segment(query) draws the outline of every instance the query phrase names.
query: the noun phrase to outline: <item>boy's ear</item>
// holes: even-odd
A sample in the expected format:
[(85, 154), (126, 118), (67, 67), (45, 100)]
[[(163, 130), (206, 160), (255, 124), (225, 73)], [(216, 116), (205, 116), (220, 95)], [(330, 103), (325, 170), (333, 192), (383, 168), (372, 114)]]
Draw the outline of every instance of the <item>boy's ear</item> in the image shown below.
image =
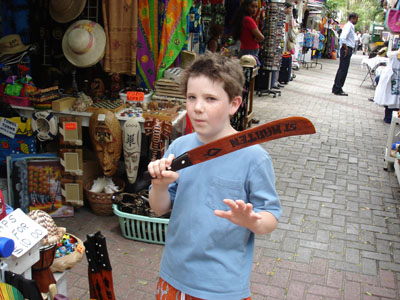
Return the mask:
[(242, 97), (240, 96), (236, 96), (236, 98), (235, 96), (231, 102), (230, 115), (233, 116), (236, 112), (240, 106), (242, 102)]

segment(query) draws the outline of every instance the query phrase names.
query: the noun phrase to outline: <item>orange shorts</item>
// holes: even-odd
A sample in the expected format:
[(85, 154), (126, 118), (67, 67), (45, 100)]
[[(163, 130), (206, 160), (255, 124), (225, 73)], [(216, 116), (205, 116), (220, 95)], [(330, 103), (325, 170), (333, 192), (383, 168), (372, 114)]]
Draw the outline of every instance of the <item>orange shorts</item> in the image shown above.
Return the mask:
[[(159, 300), (172, 300), (181, 299), (180, 297), (182, 296), (182, 292), (178, 290), (169, 284), (160, 277), (157, 286), (157, 294), (156, 299)], [(205, 300), (199, 298), (193, 297), (189, 295), (185, 295), (185, 300)], [(247, 298), (241, 300), (251, 300), (251, 296)]]

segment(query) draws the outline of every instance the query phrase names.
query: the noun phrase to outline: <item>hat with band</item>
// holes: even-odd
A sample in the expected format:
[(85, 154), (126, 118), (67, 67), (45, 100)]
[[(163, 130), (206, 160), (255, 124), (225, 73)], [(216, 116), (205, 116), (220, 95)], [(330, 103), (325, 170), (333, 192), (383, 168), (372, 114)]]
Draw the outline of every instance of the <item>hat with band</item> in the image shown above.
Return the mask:
[(84, 9), (86, 4), (86, 0), (50, 0), (49, 9), (50, 16), (59, 23), (66, 23), (72, 21), (80, 15)]
[(64, 55), (70, 63), (77, 67), (89, 67), (100, 61), (104, 57), (106, 42), (106, 36), (103, 27), (95, 22), (88, 20), (79, 20), (71, 25), (64, 34), (62, 42), (62, 47)]
[(21, 42), (21, 37), (17, 34), (10, 34), (0, 38), (0, 57), (2, 57), (5, 55), (9, 54), (13, 54), (22, 52), (26, 50), (31, 46), (29, 45), (24, 45), (22, 41)]

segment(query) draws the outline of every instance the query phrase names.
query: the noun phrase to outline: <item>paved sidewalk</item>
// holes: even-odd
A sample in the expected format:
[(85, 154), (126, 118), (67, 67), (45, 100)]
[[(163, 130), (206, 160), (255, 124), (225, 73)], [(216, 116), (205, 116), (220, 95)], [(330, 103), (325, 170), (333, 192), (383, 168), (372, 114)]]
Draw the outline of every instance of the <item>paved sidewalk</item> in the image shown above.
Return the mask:
[[(344, 90), (349, 93), (348, 97), (336, 96), (330, 93), (339, 60), (320, 60), (324, 67), (295, 70), (296, 78), (283, 88), (281, 97), (274, 98), (267, 96), (254, 99), (254, 110), (261, 123), (290, 116), (302, 116), (310, 119), (318, 131), (314, 135), (286, 138), (266, 143), (264, 147), (271, 155), (275, 167), (277, 187), (283, 206), (283, 213), (277, 230), (269, 235), (257, 236), (251, 284), (252, 300), (323, 300), (343, 299), (347, 300), (400, 299), (400, 227), (399, 210), (400, 188), (394, 173), (383, 170), (383, 160), (389, 125), (383, 122), (384, 109), (367, 100), (375, 93), (368, 81), (359, 86), (367, 71), (360, 68), (361, 56), (354, 55)], [(117, 299), (127, 300), (153, 299), (163, 246), (137, 242), (122, 238), (117, 217), (97, 217), (86, 209), (81, 209), (74, 218), (56, 219), (56, 223), (85, 240), (86, 234), (100, 230), (106, 236), (113, 269), (114, 287)], [(89, 299), (86, 256), (81, 263), (68, 272), (68, 296), (72, 299)]]

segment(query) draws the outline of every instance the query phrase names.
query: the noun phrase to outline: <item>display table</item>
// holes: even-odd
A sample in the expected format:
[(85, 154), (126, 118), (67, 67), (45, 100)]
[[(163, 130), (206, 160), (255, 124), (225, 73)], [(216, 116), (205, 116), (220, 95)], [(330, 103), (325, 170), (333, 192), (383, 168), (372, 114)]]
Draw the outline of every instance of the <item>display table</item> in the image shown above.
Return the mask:
[(382, 66), (386, 65), (388, 61), (388, 57), (375, 56), (377, 57), (371, 58), (364, 58), (361, 63), (361, 67), (366, 66), (367, 70), (367, 72), (365, 76), (360, 85), (361, 86), (369, 77), (370, 79), (373, 87), (374, 86), (376, 85), (375, 80), (376, 73), (376, 69), (378, 66)]
[(400, 186), (400, 165), (398, 160), (396, 159), (394, 163), (394, 168), (396, 176), (398, 180)]
[(394, 136), (399, 134), (397, 133), (395, 134), (396, 125), (400, 125), (400, 118), (398, 117), (398, 113), (397, 111), (393, 111), (392, 115), (392, 119), (389, 130), (387, 142), (385, 150), (384, 161), (384, 169), (387, 170), (390, 162), (392, 164), (395, 162), (396, 158), (392, 157), (391, 154), (391, 149), (393, 141)]
[[(67, 111), (56, 112), (52, 110), (47, 110), (57, 117), (64, 116), (71, 116), (80, 117), (82, 120), (82, 126), (87, 127), (89, 126), (89, 122), (92, 112), (81, 112), (66, 110)], [(28, 107), (11, 105), (11, 107), (15, 109), (22, 116), (26, 117), (31, 118), (33, 113), (36, 111), (34, 107)], [(182, 122), (186, 114), (186, 109), (179, 112), (178, 117), (174, 119), (172, 125), (175, 127)], [(122, 126), (129, 117), (128, 116), (124, 117), (120, 116), (117, 112), (116, 115)], [(143, 124), (145, 120), (141, 115), (140, 117), (136, 117), (138, 121), (141, 124), (143, 132)]]

